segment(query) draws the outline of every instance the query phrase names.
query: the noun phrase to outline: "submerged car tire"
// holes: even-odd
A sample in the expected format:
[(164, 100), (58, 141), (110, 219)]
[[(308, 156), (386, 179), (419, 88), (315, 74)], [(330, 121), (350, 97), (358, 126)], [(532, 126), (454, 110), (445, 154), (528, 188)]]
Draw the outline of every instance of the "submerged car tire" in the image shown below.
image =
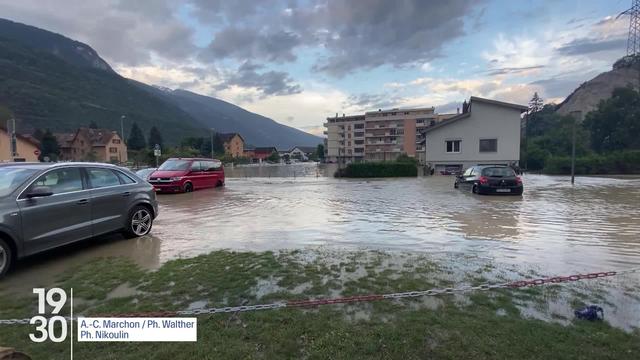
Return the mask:
[(218, 180), (216, 184), (216, 187), (220, 187), (224, 186), (224, 182), (223, 182), (220, 180)]
[(458, 189), (459, 187), (458, 183), (456, 182), (454, 182), (454, 189)]
[(129, 213), (127, 221), (127, 226), (124, 232), (128, 238), (133, 238), (143, 236), (148, 234), (151, 230), (153, 223), (153, 216), (152, 211), (147, 207), (142, 205), (138, 205), (133, 208)]
[(184, 185), (184, 191), (185, 193), (189, 193), (193, 191), (193, 185), (189, 182)]
[(475, 183), (472, 187), (472, 193), (474, 194), (478, 194), (478, 187)]
[(4, 239), (0, 238), (0, 278), (3, 278), (6, 273), (8, 272), (12, 265), (13, 253), (12, 249)]

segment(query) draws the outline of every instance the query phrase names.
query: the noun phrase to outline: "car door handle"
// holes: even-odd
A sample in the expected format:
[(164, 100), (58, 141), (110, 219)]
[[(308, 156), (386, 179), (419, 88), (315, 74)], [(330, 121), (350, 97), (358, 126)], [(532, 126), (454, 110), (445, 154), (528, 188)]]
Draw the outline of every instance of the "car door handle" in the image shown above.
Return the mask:
[(84, 205), (89, 203), (89, 200), (87, 199), (82, 199), (76, 202), (78, 203), (76, 204), (80, 205)]
[(123, 192), (122, 195), (124, 197), (130, 196), (131, 194), (131, 192), (127, 191), (128, 192)]

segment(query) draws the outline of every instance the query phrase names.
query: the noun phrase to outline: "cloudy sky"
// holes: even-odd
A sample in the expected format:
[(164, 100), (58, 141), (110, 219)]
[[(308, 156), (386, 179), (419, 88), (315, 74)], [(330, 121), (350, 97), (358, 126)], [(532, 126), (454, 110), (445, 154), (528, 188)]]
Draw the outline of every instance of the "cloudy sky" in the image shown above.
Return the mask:
[(148, 83), (174, 88), (182, 88), (223, 99), (286, 124), (317, 134), (321, 133), (323, 119), (336, 113), (350, 114), (378, 108), (436, 106), (438, 111), (454, 111), (458, 103), (472, 95), (525, 104), (536, 90), (546, 101), (560, 101), (581, 83), (610, 68), (613, 61), (625, 54), (628, 18), (615, 19), (616, 15), (630, 6), (631, 0), (395, 0), (134, 0), (0, 0), (0, 16), (53, 31), (89, 44), (122, 75)]

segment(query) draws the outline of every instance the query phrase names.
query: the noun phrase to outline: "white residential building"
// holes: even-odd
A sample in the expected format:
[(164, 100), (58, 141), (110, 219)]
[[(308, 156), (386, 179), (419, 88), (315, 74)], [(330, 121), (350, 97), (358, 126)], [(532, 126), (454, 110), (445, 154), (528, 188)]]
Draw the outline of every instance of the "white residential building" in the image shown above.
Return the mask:
[(527, 110), (525, 106), (475, 97), (471, 97), (467, 111), (438, 123), (425, 129), (425, 163), (434, 169), (436, 174), (445, 170), (458, 171), (474, 165), (492, 164), (501, 164), (505, 165), (518, 164), (520, 152), (520, 128), (521, 114)]

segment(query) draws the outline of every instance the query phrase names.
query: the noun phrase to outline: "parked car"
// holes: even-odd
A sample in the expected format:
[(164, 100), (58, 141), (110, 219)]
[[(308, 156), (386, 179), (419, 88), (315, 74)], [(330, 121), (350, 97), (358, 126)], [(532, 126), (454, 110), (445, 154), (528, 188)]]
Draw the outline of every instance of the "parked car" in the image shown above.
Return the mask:
[(135, 175), (126, 169), (112, 165), (92, 163), (10, 163), (0, 165), (0, 270), (0, 277), (5, 274), (15, 260), (63, 245), (107, 233), (120, 231), (130, 237), (145, 236), (151, 229), (154, 220), (158, 213), (155, 191), (151, 185), (138, 179)]
[(148, 168), (144, 169), (141, 169), (135, 172), (137, 176), (144, 180), (148, 181), (150, 176), (153, 172), (157, 170), (157, 168)]
[(220, 160), (213, 159), (193, 158), (170, 158), (163, 163), (158, 169), (151, 174), (148, 180), (158, 192), (191, 192), (199, 189), (224, 186), (225, 180), (224, 168)]
[(467, 190), (477, 194), (493, 194), (516, 195), (522, 195), (523, 191), (523, 184), (521, 179), (511, 167), (505, 166), (490, 165), (486, 166), (473, 166), (464, 171), (464, 173), (456, 177), (454, 187)]

